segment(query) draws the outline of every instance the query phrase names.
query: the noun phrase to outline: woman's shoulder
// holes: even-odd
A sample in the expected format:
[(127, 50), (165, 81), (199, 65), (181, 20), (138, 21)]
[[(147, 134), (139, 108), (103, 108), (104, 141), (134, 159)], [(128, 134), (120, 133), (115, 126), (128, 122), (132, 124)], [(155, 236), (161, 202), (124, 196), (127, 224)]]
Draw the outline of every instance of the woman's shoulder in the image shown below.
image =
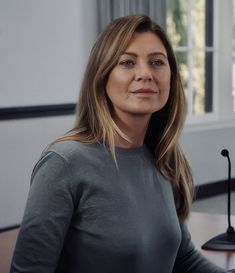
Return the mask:
[(46, 149), (43, 152), (43, 153), (54, 152), (58, 154), (66, 156), (67, 155), (72, 154), (70, 153), (82, 152), (89, 144), (82, 143), (78, 141), (68, 140), (63, 140), (61, 141), (56, 141), (48, 145)]
[(104, 147), (102, 144), (98, 143), (83, 143), (78, 141), (70, 140), (61, 140), (63, 141), (58, 141), (51, 144), (43, 151), (42, 156), (43, 156), (50, 153), (56, 154), (56, 155), (61, 157), (65, 160), (70, 162), (76, 160), (85, 160), (85, 158), (91, 158), (98, 155), (99, 154), (103, 151), (104, 151)]

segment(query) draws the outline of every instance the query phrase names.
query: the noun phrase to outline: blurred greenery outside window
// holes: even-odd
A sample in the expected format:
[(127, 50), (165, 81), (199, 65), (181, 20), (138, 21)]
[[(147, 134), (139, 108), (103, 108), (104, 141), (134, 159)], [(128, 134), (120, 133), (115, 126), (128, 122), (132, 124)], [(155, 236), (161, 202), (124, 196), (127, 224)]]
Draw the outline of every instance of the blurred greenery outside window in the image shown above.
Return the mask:
[(213, 59), (214, 55), (213, 34), (213, 0), (168, 0), (167, 5), (167, 18), (166, 22), (168, 35), (173, 45), (176, 55), (183, 83), (184, 88), (188, 102), (188, 115), (191, 116), (200, 115), (213, 112)]

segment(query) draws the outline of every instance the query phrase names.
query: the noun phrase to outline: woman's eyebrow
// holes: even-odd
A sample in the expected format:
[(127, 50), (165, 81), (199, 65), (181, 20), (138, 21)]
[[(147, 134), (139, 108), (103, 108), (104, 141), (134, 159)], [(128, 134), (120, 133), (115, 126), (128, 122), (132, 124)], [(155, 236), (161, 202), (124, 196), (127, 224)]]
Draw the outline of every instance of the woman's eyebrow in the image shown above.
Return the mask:
[(138, 54), (137, 54), (133, 52), (122, 52), (121, 56), (122, 55), (129, 55), (134, 57), (138, 57)]
[(160, 52), (153, 52), (148, 54), (148, 56), (152, 56), (159, 55), (167, 59), (167, 55), (163, 52), (159, 51)]
[[(167, 59), (167, 58), (166, 54), (160, 51), (155, 51), (157, 52), (152, 52), (147, 55), (148, 56), (152, 56), (159, 55)], [(120, 55), (129, 55), (134, 57), (138, 57), (138, 54), (134, 52), (124, 52)]]

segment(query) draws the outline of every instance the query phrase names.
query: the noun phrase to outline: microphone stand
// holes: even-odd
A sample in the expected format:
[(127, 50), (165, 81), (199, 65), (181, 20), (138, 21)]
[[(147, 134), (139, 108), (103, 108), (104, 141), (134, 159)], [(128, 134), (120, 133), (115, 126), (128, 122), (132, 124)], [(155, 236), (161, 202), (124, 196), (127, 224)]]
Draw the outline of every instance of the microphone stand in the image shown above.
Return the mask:
[(225, 233), (223, 233), (211, 239), (204, 244), (202, 245), (202, 249), (208, 250), (212, 250), (229, 251), (227, 250), (234, 251), (235, 249), (235, 232), (234, 228), (231, 224), (231, 163), (228, 150), (224, 149), (221, 152), (222, 156), (227, 157), (228, 161), (228, 173), (227, 194), (227, 198), (228, 196), (227, 203), (227, 209), (228, 223), (228, 227)]

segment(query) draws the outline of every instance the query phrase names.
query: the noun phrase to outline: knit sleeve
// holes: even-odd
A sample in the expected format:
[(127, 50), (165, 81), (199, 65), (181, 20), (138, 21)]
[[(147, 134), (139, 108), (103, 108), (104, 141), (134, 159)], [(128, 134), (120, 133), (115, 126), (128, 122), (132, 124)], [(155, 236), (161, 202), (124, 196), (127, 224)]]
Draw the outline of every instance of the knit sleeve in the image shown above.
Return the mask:
[(180, 223), (181, 230), (182, 234), (182, 238), (181, 242), (176, 259), (174, 267), (173, 273), (183, 273), (181, 272), (188, 273), (223, 273), (228, 272), (224, 269), (223, 269), (212, 263), (203, 256), (202, 253), (197, 250), (196, 249), (193, 243), (192, 243), (190, 234), (185, 223)]
[(69, 226), (74, 209), (76, 196), (75, 198), (72, 187), (72, 182), (66, 161), (63, 157), (53, 152), (48, 152), (37, 164), (34, 169), (32, 177), (32, 181), (23, 219), (17, 241), (11, 265), (11, 273), (25, 273), (29, 272), (40, 273), (48, 273), (55, 272), (60, 253), (62, 249), (65, 236)]

